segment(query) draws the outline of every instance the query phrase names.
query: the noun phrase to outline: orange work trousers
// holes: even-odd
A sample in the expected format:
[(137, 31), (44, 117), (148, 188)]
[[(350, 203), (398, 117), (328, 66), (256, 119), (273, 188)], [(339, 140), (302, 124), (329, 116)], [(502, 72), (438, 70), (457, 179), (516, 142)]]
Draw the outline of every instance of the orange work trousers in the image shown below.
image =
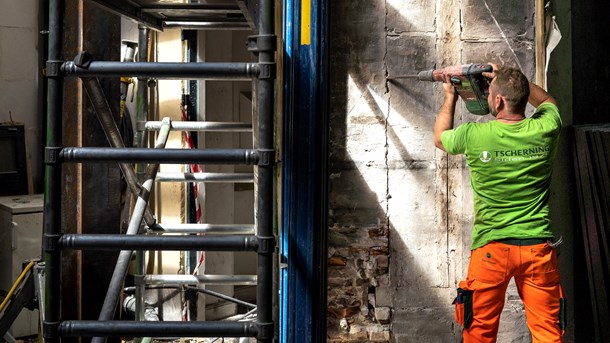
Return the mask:
[(514, 277), (518, 292), (524, 304), (528, 328), (532, 336), (532, 343), (546, 343), (563, 342), (564, 324), (565, 326), (563, 292), (560, 284), (556, 250), (546, 243), (531, 245), (516, 245), (497, 242), (493, 242), (472, 251), (466, 280), (459, 282), (458, 295), (454, 302), (456, 310), (455, 319), (463, 328), (462, 334), (464, 343), (496, 342), (500, 318), (505, 302), (505, 295), (510, 279)]

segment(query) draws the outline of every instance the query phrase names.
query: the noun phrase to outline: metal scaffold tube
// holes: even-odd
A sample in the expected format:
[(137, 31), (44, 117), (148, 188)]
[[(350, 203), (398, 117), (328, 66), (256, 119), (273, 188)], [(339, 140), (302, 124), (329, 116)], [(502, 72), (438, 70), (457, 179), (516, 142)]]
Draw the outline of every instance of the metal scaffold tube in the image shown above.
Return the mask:
[(194, 287), (190, 287), (187, 289), (193, 290), (199, 293), (207, 294), (220, 299), (235, 303), (240, 305), (246, 307), (253, 309), (256, 309), (256, 305), (225, 295), (224, 294), (213, 291), (206, 289)]
[(123, 321), (65, 321), (60, 324), (57, 332), (63, 337), (93, 337), (103, 335), (109, 337), (120, 337), (122, 336), (133, 337), (216, 337), (221, 335), (224, 337), (256, 337), (258, 333), (258, 328), (254, 323), (221, 321), (213, 322), (187, 322), (165, 321), (161, 326), (159, 322), (149, 322), (137, 321), (133, 322)]
[(196, 10), (200, 12), (211, 13), (220, 13), (218, 14), (227, 13), (240, 14), (242, 13), (237, 5), (225, 4), (218, 4), (196, 3), (194, 2), (184, 3), (151, 3), (146, 5), (141, 8), (142, 12), (150, 12), (161, 9), (166, 10)]
[(62, 165), (57, 162), (55, 152), (61, 145), (62, 129), (61, 131), (62, 115), (63, 79), (53, 72), (53, 64), (61, 58), (63, 16), (64, 10), (64, 2), (59, 0), (49, 0), (48, 57), (46, 72), (48, 89), (47, 94), (48, 104), (46, 122), (47, 127), (45, 169), (45, 186), (44, 213), (42, 254), (45, 266), (45, 283), (44, 308), (42, 328), (43, 338), (46, 343), (60, 342), (56, 333), (60, 318), (61, 270), (61, 252), (54, 243), (61, 235), (61, 197)]
[(258, 277), (254, 275), (189, 275), (179, 274), (175, 275), (159, 274), (153, 275), (146, 275), (143, 279), (144, 284), (149, 285), (196, 285), (200, 284), (217, 285), (256, 285)]
[(259, 73), (259, 66), (255, 63), (197, 63), (193, 62), (187, 63), (161, 62), (128, 62), (96, 61), (90, 62), (87, 67), (79, 66), (79, 63), (72, 61), (67, 61), (61, 67), (61, 72), (66, 75), (98, 77), (123, 77), (127, 76), (136, 77), (148, 77), (160, 79), (196, 79), (219, 80), (250, 80), (257, 77)]
[(64, 249), (101, 250), (154, 250), (193, 251), (197, 250), (220, 251), (253, 251), (257, 249), (258, 245), (256, 236), (195, 236), (166, 236), (136, 235), (128, 232), (128, 236), (117, 234), (69, 234), (63, 235), (59, 242), (60, 246)]
[[(100, 321), (112, 319), (116, 310), (124, 281), (126, 276), (133, 251), (131, 250), (122, 250), (119, 254), (107, 292), (98, 319)], [(153, 183), (159, 168), (159, 164), (149, 164), (145, 174), (146, 176), (135, 204), (126, 235), (120, 235), (123, 241), (130, 235), (132, 239), (140, 230), (145, 210), (148, 206), (148, 202)], [(166, 117), (164, 128), (160, 131), (156, 141), (155, 150), (159, 150), (165, 147), (170, 132), (169, 128), (170, 122)], [(91, 343), (104, 343), (107, 339), (104, 337), (94, 337)]]
[(251, 149), (209, 149), (205, 150), (193, 149), (164, 149), (130, 148), (76, 147), (67, 147), (62, 149), (59, 155), (63, 162), (144, 162), (162, 164), (180, 164), (199, 163), (232, 164), (257, 164), (259, 159), (258, 151)]
[(253, 183), (254, 177), (252, 173), (217, 173), (204, 172), (200, 173), (158, 173), (156, 180), (158, 182), (195, 182), (218, 183)]
[(192, 234), (196, 233), (215, 234), (238, 235), (255, 235), (255, 229), (253, 224), (199, 224), (164, 224), (160, 223), (148, 228), (151, 232), (160, 233), (187, 233)]
[[(134, 136), (134, 145), (137, 147), (146, 147), (147, 132), (139, 128), (140, 124), (149, 120), (148, 115), (149, 109), (148, 102), (150, 98), (156, 99), (156, 97), (149, 97), (149, 80), (145, 78), (137, 78), (137, 94), (136, 129)], [(138, 37), (138, 62), (150, 62), (149, 53), (150, 53), (149, 44), (152, 40), (149, 29), (140, 26)], [(146, 307), (144, 299), (144, 288), (141, 286), (136, 288), (135, 295), (136, 302), (135, 307), (135, 319), (141, 321), (145, 319), (145, 315)], [(137, 276), (143, 274), (146, 267), (145, 257), (143, 251), (136, 251), (135, 271)], [(140, 163), (136, 165), (139, 177), (143, 178), (144, 168), (144, 164)], [(146, 342), (148, 343), (151, 338), (146, 338)], [(154, 81), (152, 84), (156, 84)]]
[[(257, 281), (257, 322), (260, 332), (257, 338), (258, 342), (272, 342), (274, 335), (273, 304), (273, 258), (275, 250), (275, 237), (273, 227), (273, 186), (274, 165), (258, 166), (257, 227), (257, 234), (261, 245), (263, 240), (268, 243), (266, 247), (258, 251)], [(274, 151), (274, 91), (275, 77), (258, 79), (257, 91), (258, 95), (258, 131), (259, 149)], [(259, 4), (259, 36), (264, 37), (274, 37), (274, 0), (261, 0)], [(259, 64), (266, 64), (275, 65), (275, 48), (258, 52)]]
[[(213, 22), (209, 21), (205, 22), (174, 21), (166, 21), (164, 28), (179, 28), (183, 30), (244, 30), (249, 29), (249, 24), (244, 20), (239, 19), (232, 22)], [(222, 20), (227, 21), (227, 18)]]
[[(147, 80), (143, 78), (138, 78), (137, 85), (137, 96), (136, 123), (145, 123), (148, 119), (148, 99), (149, 101), (148, 92), (149, 90)], [(139, 27), (138, 42), (138, 60), (141, 62), (147, 62), (149, 50), (148, 48), (149, 34), (149, 30), (143, 27)], [(146, 147), (145, 141), (146, 143), (145, 131), (137, 129), (134, 135), (134, 145), (137, 147)], [(141, 168), (138, 168), (138, 171), (142, 172)]]
[[(124, 148), (125, 146), (121, 135), (115, 122), (109, 105), (104, 94), (101, 86), (97, 78), (82, 78), (82, 81), (91, 102), (94, 108), (95, 112), (110, 145), (115, 148)], [(130, 189), (133, 194), (138, 194), (140, 190), (140, 186), (134, 169), (132, 165), (128, 163), (118, 163), (121, 170)], [(145, 210), (144, 219), (147, 225), (152, 225), (156, 222), (148, 205)], [(160, 128), (162, 124), (165, 122), (160, 122)]]
[[(184, 286), (186, 290), (190, 290), (196, 292), (205, 294), (243, 306), (252, 309), (256, 310), (256, 304), (249, 303), (221, 293), (209, 290), (186, 284), (187, 285), (149, 285), (143, 288), (151, 290), (160, 289), (180, 289)], [(125, 287), (124, 290), (126, 292), (132, 292), (137, 288), (133, 286)], [(131, 302), (127, 305), (130, 306)], [(127, 299), (132, 299), (128, 297)], [(128, 309), (131, 310), (131, 307)]]
[[(172, 121), (171, 130), (176, 131), (195, 131), (218, 132), (252, 132), (252, 123), (228, 122), (214, 122), (204, 121), (200, 122), (182, 121)], [(145, 123), (145, 130), (158, 130), (162, 123), (158, 121), (150, 121)]]

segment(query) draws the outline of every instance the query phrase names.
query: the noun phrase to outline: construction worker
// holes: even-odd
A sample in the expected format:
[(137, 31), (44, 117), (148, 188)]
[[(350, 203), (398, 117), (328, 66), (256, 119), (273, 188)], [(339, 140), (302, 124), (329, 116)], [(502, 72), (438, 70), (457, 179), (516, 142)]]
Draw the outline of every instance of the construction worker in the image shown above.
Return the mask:
[[(435, 122), (434, 139), (436, 147), (450, 154), (464, 154), (469, 167), (471, 183), (474, 194), (474, 221), (470, 260), (466, 280), (460, 281), (457, 296), (454, 302), (456, 308), (455, 317), (462, 327), (463, 342), (495, 342), (509, 280), (514, 277), (518, 292), (524, 304), (527, 322), (534, 343), (563, 342), (564, 322), (564, 302), (558, 268), (556, 247), (561, 241), (554, 243), (549, 214), (550, 178), (561, 127), (561, 120), (555, 99), (543, 89), (529, 82), (521, 71), (511, 68), (501, 68), (491, 63), (494, 71), (482, 74), (491, 80), (488, 98), (489, 109), (495, 120), (485, 122), (466, 122), (454, 128), (454, 114), (458, 97), (452, 83), (443, 83), (445, 98)], [(525, 112), (528, 101), (536, 109), (531, 117), (526, 117)]]

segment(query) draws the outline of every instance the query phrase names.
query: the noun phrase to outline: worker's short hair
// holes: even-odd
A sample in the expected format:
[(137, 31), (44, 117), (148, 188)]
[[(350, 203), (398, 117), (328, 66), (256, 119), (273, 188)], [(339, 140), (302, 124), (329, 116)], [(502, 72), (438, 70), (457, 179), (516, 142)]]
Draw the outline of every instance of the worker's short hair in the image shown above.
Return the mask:
[(528, 102), (529, 94), (529, 82), (525, 75), (520, 70), (508, 67), (510, 68), (502, 68), (496, 72), (494, 83), (498, 90), (499, 94), (505, 98), (507, 102), (507, 106), (513, 111), (519, 113), (524, 113)]

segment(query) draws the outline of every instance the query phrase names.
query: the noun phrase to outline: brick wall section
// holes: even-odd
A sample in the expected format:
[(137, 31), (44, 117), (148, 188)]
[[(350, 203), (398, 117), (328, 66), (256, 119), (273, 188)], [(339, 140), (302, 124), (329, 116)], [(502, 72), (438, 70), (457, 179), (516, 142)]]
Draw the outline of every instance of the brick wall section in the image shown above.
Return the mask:
[[(389, 306), (377, 306), (375, 290), (377, 286), (389, 286), (389, 280), (388, 269), (389, 265), (388, 242), (388, 227), (371, 227), (367, 230), (345, 227), (334, 227), (331, 241), (336, 244), (329, 250), (329, 267), (328, 292), (329, 302), (328, 306), (329, 324), (329, 336), (340, 342), (344, 339), (362, 341), (369, 339), (376, 341), (373, 337), (382, 338), (382, 342), (389, 339), (389, 322), (391, 314)], [(354, 246), (342, 238), (346, 236), (354, 237), (363, 234), (365, 236), (354, 239)], [(358, 242), (369, 242), (370, 245), (364, 244), (358, 245)], [(391, 299), (386, 299), (382, 302), (389, 303)]]
[[(442, 99), (441, 86), (410, 79), (388, 82), (386, 77), (409, 74), (426, 69), (454, 64), (492, 61), (520, 67), (530, 77), (533, 73), (533, 1), (515, 9), (513, 4), (498, 0), (455, 0), (432, 2), (420, 0), (398, 1), (359, 1), (331, 0), (331, 63), (329, 243), (328, 304), (328, 342), (450, 342), (459, 340), (460, 329), (454, 324), (452, 302), (457, 282), (465, 276), (468, 259), (472, 218), (472, 202), (467, 169), (461, 157), (448, 157), (433, 146), (433, 124)], [(528, 336), (518, 295), (512, 289), (508, 296), (500, 336), (507, 341), (524, 341)], [(463, 113), (462, 120), (489, 120)]]

